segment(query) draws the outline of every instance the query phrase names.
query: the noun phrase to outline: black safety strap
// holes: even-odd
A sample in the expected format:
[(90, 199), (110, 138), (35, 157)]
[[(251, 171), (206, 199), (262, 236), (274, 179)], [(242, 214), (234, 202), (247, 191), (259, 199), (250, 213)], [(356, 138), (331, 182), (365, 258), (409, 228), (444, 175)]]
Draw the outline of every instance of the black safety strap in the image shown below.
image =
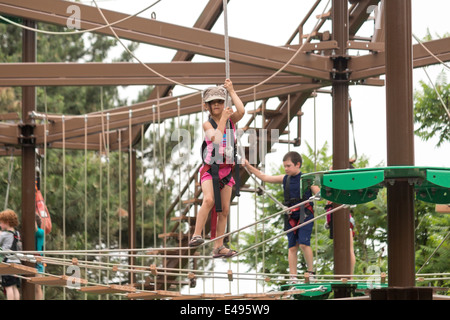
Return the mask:
[[(215, 204), (216, 212), (222, 212), (221, 202), (220, 191), (224, 186), (228, 184), (232, 176), (232, 172), (228, 175), (222, 179), (219, 179), (219, 165), (215, 163), (210, 164), (211, 168), (207, 171), (212, 175), (214, 194), (215, 200)], [(235, 176), (235, 182), (236, 196), (240, 196), (240, 186), (239, 165), (237, 161), (237, 150), (235, 142), (234, 135), (231, 140), (230, 139), (233, 148), (234, 154), (233, 153), (235, 166), (234, 170)], [(217, 129), (218, 125), (211, 117), (207, 120), (210, 122), (214, 129)], [(206, 141), (203, 141), (202, 148), (202, 158), (204, 162), (204, 151), (206, 147)], [(232, 129), (232, 125), (229, 119), (227, 122), (227, 129)], [(213, 160), (215, 157), (215, 151), (216, 147), (214, 147), (211, 156)]]
[[(329, 230), (329, 238), (332, 239), (333, 239), (333, 214), (328, 214), (330, 215)], [(327, 212), (331, 210), (333, 207), (333, 205), (331, 204), (327, 204), (325, 207), (325, 209)]]
[(220, 188), (219, 181), (220, 183), (219, 176), (219, 165), (215, 163), (213, 163), (212, 165), (211, 163), (210, 173), (212, 177), (215, 202), (215, 206), (216, 212), (222, 212), (221, 199), (220, 192)]
[[(295, 202), (298, 201), (302, 201), (302, 197), (296, 198), (291, 198), (290, 195), (290, 182), (291, 176), (287, 175), (286, 179), (286, 183), (284, 189), (284, 204), (289, 207)], [(305, 205), (301, 205), (300, 207), (299, 220), (299, 224), (302, 224), (305, 220), (306, 216)], [(289, 220), (290, 218), (290, 214), (285, 214), (285, 224), (284, 229), (286, 230), (290, 228)]]
[[(287, 174), (286, 181), (284, 188), (284, 204), (289, 207), (290, 207), (290, 180), (291, 176)], [(290, 212), (286, 212), (284, 215), (284, 231), (286, 231), (290, 229), (291, 227), (290, 222), (289, 224), (290, 216)]]
[[(235, 195), (239, 197), (240, 195), (240, 166), (238, 162), (237, 153), (237, 146), (236, 146), (234, 137), (234, 135), (232, 140), (232, 145), (234, 152), (234, 161), (235, 165), (234, 169), (235, 177)], [(231, 128), (231, 124), (230, 122), (230, 126)]]

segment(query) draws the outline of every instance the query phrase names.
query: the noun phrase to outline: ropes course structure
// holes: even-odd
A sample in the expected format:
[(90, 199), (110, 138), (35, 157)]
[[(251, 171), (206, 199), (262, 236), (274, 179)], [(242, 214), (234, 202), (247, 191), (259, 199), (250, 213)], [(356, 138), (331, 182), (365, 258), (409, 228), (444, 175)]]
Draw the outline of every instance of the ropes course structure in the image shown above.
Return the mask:
[[(29, 195), (34, 193), (35, 181), (22, 180), (22, 232), (24, 251), (3, 252), (19, 258), (24, 264), (0, 263), (0, 275), (14, 274), (23, 280), (23, 299), (34, 299), (34, 285), (54, 286), (77, 290), (86, 294), (113, 295), (128, 299), (181, 299), (254, 300), (325, 298), (334, 290), (334, 298), (356, 297), (355, 292), (365, 299), (392, 297), (391, 287), (403, 287), (405, 292), (419, 292), (421, 297), (446, 298), (433, 294), (433, 288), (415, 287), (416, 282), (450, 279), (450, 273), (424, 274), (414, 272), (414, 265), (393, 259), (389, 259), (389, 272), (376, 275), (353, 275), (349, 270), (348, 250), (348, 206), (374, 200), (380, 188), (388, 188), (388, 218), (393, 227), (388, 233), (388, 241), (395, 248), (402, 247), (410, 258), (414, 253), (410, 230), (393, 221), (398, 212), (403, 219), (411, 221), (411, 200), (415, 192), (419, 200), (439, 204), (450, 204), (450, 171), (446, 168), (430, 168), (414, 167), (410, 160), (412, 150), (407, 145), (414, 132), (398, 136), (397, 128), (406, 126), (403, 119), (393, 116), (388, 127), (388, 167), (347, 171), (349, 140), (348, 125), (352, 125), (355, 158), (357, 153), (348, 88), (350, 84), (385, 85), (379, 75), (408, 77), (413, 68), (445, 62), (450, 60), (450, 38), (424, 42), (409, 47), (414, 53), (404, 66), (392, 61), (392, 52), (400, 49), (392, 44), (405, 37), (401, 30), (394, 30), (395, 13), (407, 10), (408, 6), (380, 1), (357, 1), (317, 0), (284, 46), (279, 47), (228, 37), (228, 0), (209, 0), (192, 29), (137, 16), (158, 4), (160, 0), (132, 15), (101, 9), (95, 0), (92, 6), (76, 3), (83, 13), (79, 18), (79, 30), (64, 32), (47, 32), (36, 27), (36, 20), (65, 27), (71, 15), (67, 9), (73, 2), (52, 0), (30, 3), (2, 0), (0, 4), (0, 19), (23, 30), (23, 63), (1, 63), (0, 86), (23, 87), (22, 117), (3, 117), (20, 123), (0, 123), (0, 154), (10, 157), (22, 155), (22, 176), (35, 176), (36, 150), (43, 154), (43, 195), (47, 194), (47, 174), (48, 148), (62, 149), (62, 250), (36, 251), (34, 240), (35, 209)], [(166, 173), (166, 140), (160, 137), (167, 134), (166, 120), (173, 119), (179, 130), (182, 126), (181, 117), (187, 116), (190, 129), (190, 115), (202, 112), (199, 85), (223, 82), (224, 78), (231, 78), (242, 101), (247, 104), (246, 111), (250, 117), (242, 129), (244, 134), (254, 131), (254, 146), (244, 147), (241, 156), (263, 164), (265, 156), (277, 142), (300, 146), (302, 105), (324, 87), (333, 86), (333, 124), (348, 129), (333, 135), (333, 171), (310, 173), (302, 177), (302, 189), (318, 184), (322, 192), (289, 208), (277, 200), (245, 167), (240, 169), (241, 190), (267, 197), (281, 209), (277, 212), (257, 219), (255, 202), (255, 221), (240, 227), (239, 197), (233, 192), (232, 204), (237, 204), (237, 227), (221, 236), (205, 242), (197, 248), (188, 247), (201, 198), (198, 163), (189, 163), (185, 172), (180, 165), (177, 172)], [(334, 215), (334, 247), (335, 270), (333, 275), (299, 275), (297, 284), (287, 283), (290, 275), (240, 271), (241, 256), (255, 254), (255, 265), (264, 264), (265, 245), (293, 231), (322, 218), (328, 214)], [(53, 36), (91, 32), (113, 37), (138, 63), (36, 63), (35, 36), (41, 32)], [(58, 115), (48, 113), (46, 99), (44, 112), (36, 112), (36, 87), (90, 85), (100, 86), (100, 111), (82, 115)], [(84, 249), (71, 249), (66, 247), (67, 190), (66, 155), (67, 149), (84, 151)], [(332, 201), (335, 208), (274, 237), (260, 239), (258, 231), (269, 221), (309, 202), (321, 199)], [(103, 85), (155, 85), (147, 102), (105, 110)], [(98, 155), (99, 243), (88, 249), (88, 160), (90, 152)], [(171, 63), (144, 63), (123, 43), (123, 39), (172, 48), (178, 50)], [(147, 134), (152, 138), (153, 179), (162, 181), (163, 199), (158, 199), (156, 182), (152, 185), (153, 195), (146, 197), (145, 183), (137, 184), (138, 168), (143, 182), (148, 172), (144, 172), (147, 151), (143, 143)], [(218, 262), (207, 251), (207, 247), (219, 238), (225, 239), (239, 251), (233, 258)], [(370, 17), (373, 7), (379, 8), (376, 18), (386, 20), (380, 28), (375, 28), (371, 41), (356, 40), (355, 34)], [(118, 248), (111, 248), (111, 186), (118, 183)], [(240, 250), (239, 233), (254, 227), (257, 242), (244, 250)], [(166, 176), (178, 174), (177, 196), (168, 203)], [(152, 215), (153, 247), (145, 246), (146, 217)], [(190, 62), (196, 54), (224, 59), (223, 63)], [(115, 151), (118, 159), (118, 181), (111, 181), (111, 160)], [(224, 18), (224, 36), (210, 32), (221, 14)], [(128, 248), (122, 248), (122, 217), (127, 217)], [(411, 114), (411, 109), (402, 102), (403, 110), (394, 110), (388, 93), (388, 113)], [(37, 263), (51, 266), (60, 273), (40, 273), (32, 266)], [(309, 34), (303, 34), (304, 27), (319, 7), (322, 7)], [(216, 293), (215, 280), (228, 280), (229, 291)], [(256, 282), (256, 290), (242, 293), (239, 282)], [(122, 152), (126, 153), (128, 177), (122, 181)], [(178, 96), (170, 95), (175, 87), (183, 87), (194, 92)], [(297, 137), (292, 141), (290, 124), (294, 118), (298, 120)], [(287, 132), (287, 141), (275, 141), (272, 131)], [(123, 210), (122, 191), (125, 185), (128, 190), (128, 210)], [(267, 108), (266, 102), (275, 96), (280, 100), (277, 109)], [(350, 49), (367, 50), (364, 56), (349, 56)], [(332, 33), (320, 29), (331, 19)], [(276, 283), (279, 289), (266, 291), (266, 283)], [(194, 289), (198, 280), (202, 280), (203, 292)], [(253, 190), (245, 183), (250, 177), (255, 181)], [(96, 272), (98, 281), (94, 283), (87, 278)], [(163, 216), (162, 222), (157, 220), (157, 205)], [(263, 261), (258, 261), (257, 249), (263, 251)], [(391, 92), (403, 84), (394, 81)], [(402, 210), (392, 203), (407, 203)], [(410, 17), (406, 14), (404, 25), (411, 24)], [(212, 289), (206, 289), (206, 281), (212, 281)], [(263, 151), (252, 155), (251, 147)], [(107, 212), (104, 227), (101, 212)], [(208, 222), (204, 231), (205, 236), (210, 233)], [(9, 168), (8, 193), (12, 174)], [(157, 163), (164, 169), (156, 173)], [(141, 195), (139, 213), (137, 194)], [(102, 183), (105, 169), (107, 184)], [(142, 236), (138, 245), (137, 230)], [(180, 160), (185, 154), (178, 150)], [(181, 145), (181, 134), (176, 139)]]

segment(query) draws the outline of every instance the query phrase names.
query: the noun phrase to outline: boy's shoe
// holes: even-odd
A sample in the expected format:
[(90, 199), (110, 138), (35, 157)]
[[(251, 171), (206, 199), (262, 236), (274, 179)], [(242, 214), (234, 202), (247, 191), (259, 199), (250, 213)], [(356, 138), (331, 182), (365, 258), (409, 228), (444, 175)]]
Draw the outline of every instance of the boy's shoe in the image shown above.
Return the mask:
[(292, 284), (293, 285), (298, 283), (298, 280), (297, 276), (293, 275), (291, 275), (289, 279), (288, 284)]
[(307, 272), (309, 275), (309, 281), (310, 283), (314, 283), (316, 282), (315, 273), (316, 272), (311, 271), (307, 271)]

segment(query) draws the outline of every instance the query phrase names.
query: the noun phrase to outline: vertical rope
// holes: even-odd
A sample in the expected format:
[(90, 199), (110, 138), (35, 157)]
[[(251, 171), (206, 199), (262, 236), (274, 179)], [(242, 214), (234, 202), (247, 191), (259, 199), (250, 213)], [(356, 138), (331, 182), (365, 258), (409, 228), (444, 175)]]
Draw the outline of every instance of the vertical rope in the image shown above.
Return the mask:
[[(152, 106), (153, 116), (153, 182), (154, 180), (153, 187), (153, 227), (154, 247), (155, 249), (157, 244), (156, 227), (156, 197), (157, 193), (156, 172), (156, 162), (157, 164), (156, 157), (156, 112), (155, 105)], [(154, 287), (156, 290), (157, 282), (157, 277), (155, 274), (154, 279)], [(156, 266), (156, 257), (154, 260)]]
[[(265, 139), (261, 140), (263, 141), (262, 147), (263, 153), (261, 156), (263, 161), (262, 162), (262, 169), (264, 173), (266, 170), (265, 156), (266, 156), (268, 150), (267, 149), (266, 143), (268, 135), (266, 129), (266, 119), (265, 114), (266, 106), (266, 102), (264, 99), (262, 102), (262, 127), (264, 130), (263, 132)], [(262, 266), (264, 270), (265, 262), (265, 224), (262, 224), (262, 238), (263, 244), (261, 249), (262, 259)], [(262, 211), (262, 217), (266, 216), (265, 215), (265, 207), (263, 204)], [(264, 204), (265, 198), (265, 194), (262, 195), (263, 199), (262, 200)], [(256, 281), (256, 292), (258, 292), (258, 287)], [(262, 182), (262, 184), (265, 188), (265, 182)]]
[[(188, 231), (188, 241), (191, 237), (191, 214), (190, 216), (191, 205), (189, 204), (188, 203), (189, 209), (188, 213), (187, 211)], [(187, 124), (188, 132), (191, 133), (191, 128), (192, 130), (191, 123), (191, 116), (189, 113), (187, 120)], [(187, 199), (191, 199), (191, 193), (190, 184), (187, 189)], [(187, 166), (189, 169), (190, 170), (191, 169), (190, 162), (190, 155), (189, 153), (187, 160)], [(190, 294), (191, 285), (189, 283), (188, 288), (188, 294)], [(194, 190), (195, 188), (195, 178), (194, 181)], [(187, 265), (189, 266), (189, 261)], [(189, 279), (190, 281), (192, 280), (190, 279)]]
[[(163, 179), (162, 183), (163, 189), (163, 231), (164, 235), (163, 240), (163, 247), (166, 248), (167, 246), (167, 239), (166, 235), (167, 231), (166, 206), (166, 201), (167, 197), (166, 190), (166, 182), (165, 169), (166, 165), (165, 160), (165, 153), (166, 143), (165, 138), (162, 144), (161, 141), (161, 123), (160, 106), (160, 102), (159, 87), (157, 87), (157, 101), (158, 123), (158, 132), (159, 156), (162, 158), (160, 162), (162, 166), (162, 177)], [(167, 276), (168, 275), (164, 274), (164, 289), (167, 290)], [(164, 255), (163, 263), (165, 267), (167, 263), (167, 255)], [(165, 133), (165, 121), (164, 123), (164, 135)]]
[[(84, 233), (85, 249), (87, 253), (88, 248), (87, 246), (88, 242), (87, 233), (88, 235), (87, 226), (87, 212), (88, 214), (87, 205), (87, 121), (88, 119), (86, 114), (84, 117), (84, 151), (85, 155), (84, 164), (84, 197)], [(88, 269), (86, 265), (85, 272), (85, 278), (87, 278)], [(85, 254), (85, 264), (87, 265), (88, 260), (87, 259), (87, 254)], [(83, 295), (85, 296), (85, 300), (87, 300), (87, 292)]]
[[(133, 176), (135, 176), (134, 172), (135, 168), (133, 166), (133, 152), (132, 129), (132, 111), (130, 108), (129, 113), (129, 129), (128, 127), (129, 135), (128, 139), (129, 141), (129, 205), (130, 209), (129, 216), (129, 220), (135, 220), (134, 213), (134, 183)], [(134, 235), (135, 232), (134, 227), (135, 223), (128, 223), (128, 229), (129, 235)], [(133, 267), (130, 268), (130, 280), (132, 286), (134, 283), (134, 275)], [(135, 261), (133, 257), (131, 259), (134, 266)], [(135, 252), (130, 252), (132, 256), (134, 253)]]
[[(255, 133), (257, 136), (256, 129), (257, 131), (256, 116), (256, 89), (255, 87), (253, 91), (254, 101), (254, 107), (253, 105), (254, 111), (254, 127)], [(254, 216), (255, 221), (259, 220), (258, 219), (257, 214), (257, 198), (255, 193), (254, 204), (255, 209)], [(256, 274), (258, 271), (258, 249), (256, 249), (255, 252), (255, 268)], [(258, 243), (258, 226), (259, 225), (255, 224), (255, 243)], [(257, 291), (257, 283), (255, 283), (256, 285), (256, 293)], [(256, 183), (255, 185), (255, 191), (256, 189)]]
[[(110, 180), (111, 176), (110, 163), (110, 138), (109, 129), (110, 119), (110, 115), (108, 112), (106, 115), (106, 134), (104, 134), (105, 144), (106, 159), (107, 171), (107, 225), (106, 229), (107, 235), (107, 248), (111, 248), (110, 235), (110, 209), (111, 211), (110, 202), (110, 184), (111, 186)], [(102, 87), (102, 92), (101, 107), (103, 112), (103, 87)], [(107, 276), (108, 282), (110, 277), (110, 270), (108, 267), (107, 272)], [(110, 263), (110, 255), (107, 258), (107, 263)], [(106, 295), (108, 301), (110, 296), (110, 294)]]
[[(225, 73), (226, 79), (230, 79), (230, 69), (229, 65), (230, 61), (229, 54), (229, 46), (228, 27), (228, 23), (227, 4), (228, 0), (223, 0), (223, 4), (224, 24), (224, 36), (225, 66)], [(228, 90), (226, 93), (225, 105), (229, 107), (229, 100)]]
[(154, 184), (153, 189), (154, 187), (153, 196), (153, 227), (154, 245), (155, 249), (157, 244), (156, 229), (156, 196), (157, 192), (156, 175), (156, 118), (155, 105), (152, 106), (153, 116), (153, 178)]
[(14, 148), (11, 149), (11, 153), (8, 171), (7, 186), (6, 194), (5, 199), (4, 209), (5, 211), (8, 207), (9, 194), (11, 182), (12, 174), (12, 172), (14, 168)]
[[(205, 120), (204, 119), (205, 108), (203, 106), (203, 97), (201, 94), (201, 98), (202, 114), (201, 112), (202, 120), (202, 124), (203, 124)], [(200, 190), (201, 188), (201, 178), (199, 172), (197, 175), (198, 179), (197, 179), (200, 185)], [(206, 250), (205, 246), (202, 246), (202, 253), (204, 257), (206, 254)], [(203, 292), (205, 292), (205, 278), (202, 279)], [(205, 133), (203, 129), (201, 129), (202, 138), (202, 142), (205, 138)], [(205, 227), (204, 225), (202, 232), (204, 239), (206, 236), (205, 231)], [(205, 259), (202, 259), (202, 264), (204, 270), (205, 268)], [(197, 209), (198, 207), (196, 203), (196, 205), (196, 219), (198, 211)]]
[[(317, 137), (316, 139), (317, 134), (317, 130), (316, 111), (316, 100), (317, 94), (318, 93), (314, 92), (314, 141), (314, 172), (317, 172)], [(315, 260), (313, 261), (317, 261), (318, 257), (318, 223), (314, 223), (315, 231)], [(316, 270), (317, 266), (313, 266), (313, 270), (316, 272), (318, 271)], [(316, 200), (314, 199), (313, 203), (316, 204)], [(314, 262), (313, 265), (315, 265)]]
[[(62, 155), (63, 177), (62, 187), (63, 191), (63, 249), (65, 252), (66, 248), (66, 198), (65, 185), (66, 181), (65, 162), (66, 162), (65, 155), (65, 117), (66, 116), (62, 115), (62, 151), (63, 155)], [(64, 296), (64, 300), (66, 300), (66, 290), (65, 286), (63, 290)], [(65, 265), (63, 268), (63, 274), (65, 274), (66, 270)], [(64, 254), (63, 259), (67, 258)]]
[[(145, 201), (144, 197), (145, 191), (144, 167), (144, 125), (141, 125), (141, 177), (142, 181), (141, 196), (141, 246), (142, 250), (145, 246), (144, 241), (144, 207)], [(141, 289), (144, 290), (144, 275), (145, 274), (141, 273), (141, 280), (142, 284)], [(145, 259), (141, 258), (141, 265), (143, 268), (144, 264), (144, 260)]]
[(291, 138), (290, 132), (291, 134), (290, 127), (290, 121), (291, 123), (290, 116), (290, 108), (291, 110), (290, 101), (290, 94), (288, 94), (287, 102), (288, 106), (287, 118), (288, 128), (288, 152), (290, 152), (290, 147), (291, 141), (290, 136)]
[[(103, 197), (102, 191), (103, 193), (102, 186), (103, 173), (102, 162), (102, 147), (103, 149), (102, 140), (103, 136), (100, 132), (99, 137), (99, 189), (99, 231), (98, 229), (99, 235), (98, 233), (99, 249), (103, 248), (102, 247), (102, 195)], [(98, 278), (99, 276), (99, 284), (102, 278), (101, 273), (101, 269), (99, 269)], [(101, 263), (102, 257), (103, 256), (99, 256), (99, 259)], [(99, 294), (98, 299), (99, 301), (101, 297)]]
[[(123, 209), (122, 208), (122, 132), (120, 129), (118, 133), (119, 143), (119, 148), (118, 152), (119, 162), (118, 160), (119, 172), (118, 177), (119, 181), (118, 182), (119, 188), (118, 192), (119, 196), (119, 207), (120, 213)], [(119, 249), (122, 240), (121, 223), (121, 216), (122, 216), (119, 212)]]
[[(46, 195), (47, 189), (46, 185), (47, 181), (47, 140), (48, 120), (47, 116), (48, 112), (47, 97), (46, 87), (44, 87), (45, 100), (44, 101), (45, 116), (44, 121), (44, 164), (43, 169), (44, 173), (43, 186), (43, 195), (44, 203), (45, 203), (47, 199)], [(43, 300), (45, 300), (46, 291), (46, 287), (42, 285), (43, 296)], [(43, 249), (45, 253), (46, 247), (46, 234), (44, 231), (44, 242)], [(45, 264), (43, 264), (44, 269), (45, 271)]]
[[(179, 205), (179, 218), (180, 218), (178, 226), (179, 230), (179, 246), (181, 249), (182, 245), (182, 232), (181, 228), (182, 224), (182, 209), (181, 188), (181, 161), (178, 166), (178, 183)], [(178, 147), (179, 147), (178, 151), (179, 159), (181, 159), (180, 134), (180, 98), (178, 98), (177, 101), (177, 112), (178, 140)], [(181, 283), (182, 281), (181, 274), (182, 258), (181, 260), (182, 251), (180, 248), (179, 253), (179, 278), (179, 289), (181, 289)]]

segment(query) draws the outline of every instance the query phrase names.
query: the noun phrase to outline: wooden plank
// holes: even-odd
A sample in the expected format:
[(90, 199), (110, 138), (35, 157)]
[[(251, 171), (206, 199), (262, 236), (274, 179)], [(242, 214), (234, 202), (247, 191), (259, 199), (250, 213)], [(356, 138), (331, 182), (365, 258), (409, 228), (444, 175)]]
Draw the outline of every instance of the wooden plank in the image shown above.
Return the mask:
[(222, 298), (218, 298), (215, 300), (229, 300), (244, 299), (244, 295), (243, 294), (237, 295), (225, 294)]
[(267, 297), (266, 294), (262, 293), (258, 294), (256, 293), (252, 293), (250, 294), (244, 294), (244, 298), (250, 299), (259, 298), (263, 298)]
[(195, 199), (191, 199), (182, 201), (183, 204), (202, 204), (203, 199), (202, 201), (202, 199), (194, 198)]
[[(180, 240), (180, 234), (176, 232), (168, 232), (170, 233), (166, 233), (160, 234), (159, 233), (158, 238), (174, 238)], [(181, 234), (181, 239), (187, 238), (188, 235), (184, 234)]]
[(20, 264), (12, 263), (1, 263), (0, 266), (0, 275), (30, 275), (37, 274), (37, 269), (32, 267), (25, 266)]
[(196, 218), (197, 217), (192, 217), (184, 215), (182, 216), (173, 217), (169, 220), (174, 221), (186, 221), (195, 222)]
[(206, 293), (201, 295), (202, 297), (202, 299), (214, 299), (223, 298), (224, 296), (224, 294), (208, 294)]
[(142, 292), (130, 293), (126, 296), (130, 299), (156, 299), (172, 297), (178, 297), (182, 295), (178, 292), (161, 290), (158, 290), (154, 292)]
[(436, 207), (435, 211), (438, 213), (450, 213), (450, 204), (437, 204)]
[(34, 284), (36, 284), (48, 286), (68, 286), (82, 284), (87, 284), (87, 280), (79, 278), (71, 277), (64, 275), (60, 276), (54, 276), (36, 277), (30, 278), (28, 281)]
[(182, 295), (178, 297), (172, 297), (172, 300), (197, 300), (202, 299), (202, 295), (200, 294), (196, 294), (198, 295)]
[(130, 286), (114, 285), (98, 285), (94, 286), (89, 286), (80, 288), (80, 291), (88, 293), (103, 294), (124, 293), (131, 293), (136, 292), (136, 288)]

